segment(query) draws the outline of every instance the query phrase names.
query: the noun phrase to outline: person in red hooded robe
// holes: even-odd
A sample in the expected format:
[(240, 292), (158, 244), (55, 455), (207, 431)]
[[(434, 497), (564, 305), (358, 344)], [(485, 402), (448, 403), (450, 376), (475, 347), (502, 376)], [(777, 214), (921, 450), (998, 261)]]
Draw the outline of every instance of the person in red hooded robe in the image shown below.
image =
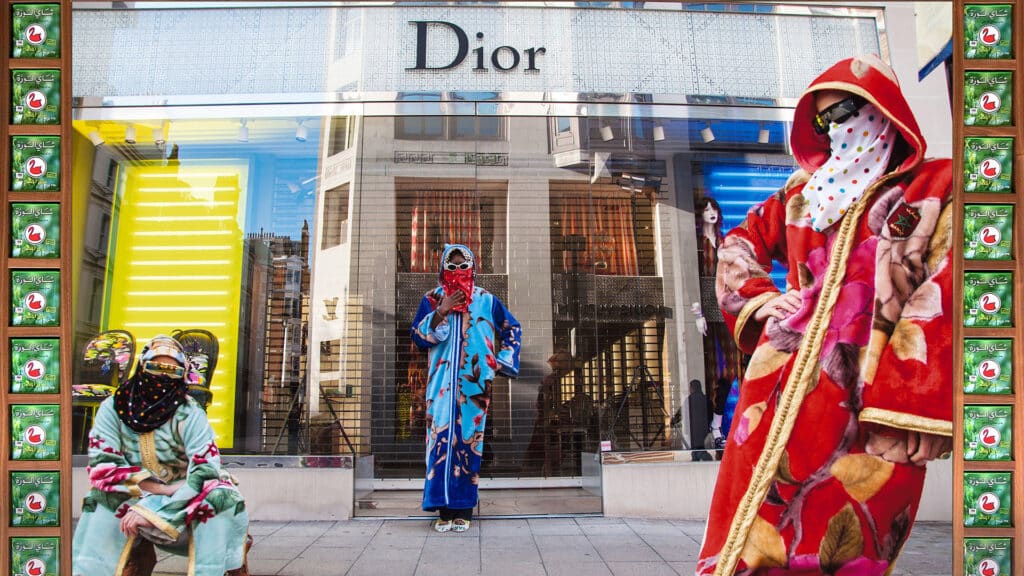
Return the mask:
[[(791, 143), (799, 168), (783, 189), (750, 210), (744, 223), (728, 234), (720, 248), (716, 290), (723, 315), (741, 349), (751, 354), (709, 513), (697, 575), (794, 574), (882, 575), (890, 570), (910, 532), (920, 500), (927, 461), (949, 455), (952, 432), (951, 301), (952, 177), (950, 159), (926, 160), (926, 144), (892, 70), (876, 56), (843, 59), (815, 79), (801, 97), (795, 111)], [(767, 275), (775, 260), (788, 265), (787, 290), (781, 294)]]

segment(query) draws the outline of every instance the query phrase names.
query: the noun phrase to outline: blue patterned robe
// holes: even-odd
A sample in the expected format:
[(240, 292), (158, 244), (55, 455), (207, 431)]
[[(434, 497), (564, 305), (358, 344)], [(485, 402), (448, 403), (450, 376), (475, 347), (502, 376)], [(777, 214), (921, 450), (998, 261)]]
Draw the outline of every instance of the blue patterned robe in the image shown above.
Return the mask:
[(474, 287), (472, 300), (466, 313), (451, 312), (446, 322), (431, 331), (431, 323), (436, 309), (445, 296), (439, 286), (423, 297), (411, 329), (413, 340), (420, 348), (428, 350), (429, 365), (426, 398), (426, 423), (427, 427), (426, 474), (422, 508), (428, 512), (442, 508), (465, 509), (476, 507), (478, 482), (484, 439), (484, 430), (493, 379), (496, 372), (515, 378), (518, 374), (521, 331), (519, 323), (496, 296), (478, 287)]

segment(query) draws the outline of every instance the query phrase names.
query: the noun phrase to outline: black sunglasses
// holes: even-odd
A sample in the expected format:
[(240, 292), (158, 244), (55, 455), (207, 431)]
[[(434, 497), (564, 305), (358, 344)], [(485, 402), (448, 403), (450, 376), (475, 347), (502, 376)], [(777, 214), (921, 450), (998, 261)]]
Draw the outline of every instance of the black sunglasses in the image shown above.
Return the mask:
[(814, 118), (814, 131), (820, 135), (828, 135), (829, 127), (832, 123), (841, 124), (852, 116), (857, 114), (858, 110), (866, 104), (866, 100), (859, 96), (854, 95), (833, 104), (821, 112), (816, 114)]

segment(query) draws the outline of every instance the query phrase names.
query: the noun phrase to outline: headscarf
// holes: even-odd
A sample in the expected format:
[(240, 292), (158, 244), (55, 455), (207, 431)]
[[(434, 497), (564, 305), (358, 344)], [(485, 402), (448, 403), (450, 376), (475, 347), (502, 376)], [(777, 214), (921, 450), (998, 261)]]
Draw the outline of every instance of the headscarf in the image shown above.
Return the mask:
[(864, 55), (841, 60), (812, 81), (799, 100), (794, 113), (794, 121), (790, 141), (795, 159), (806, 172), (813, 173), (823, 166), (834, 155), (830, 154), (831, 141), (829, 136), (815, 133), (813, 120), (816, 113), (816, 92), (826, 90), (838, 90), (854, 94), (863, 98), (889, 120), (908, 150), (899, 157), (900, 163), (894, 170), (901, 173), (916, 166), (925, 158), (926, 144), (915, 118), (901, 90), (893, 70), (875, 55)]
[[(450, 295), (461, 290), (465, 295), (464, 304), (452, 310), (456, 312), (466, 312), (472, 300), (476, 273), (476, 265), (473, 253), (467, 246), (459, 244), (447, 244), (441, 258), (439, 268), (439, 280), (445, 295)], [(444, 265), (448, 264), (455, 252), (459, 252), (471, 266), (465, 270), (446, 270)]]
[[(187, 383), (183, 374), (187, 371), (188, 363), (180, 343), (170, 336), (158, 335), (152, 339), (139, 355), (139, 361), (134, 375), (114, 393), (114, 406), (118, 416), (127, 426), (136, 432), (143, 433), (156, 429), (172, 417), (179, 406), (187, 401)], [(172, 357), (183, 369), (182, 377), (146, 373), (143, 369), (145, 362), (161, 356)]]

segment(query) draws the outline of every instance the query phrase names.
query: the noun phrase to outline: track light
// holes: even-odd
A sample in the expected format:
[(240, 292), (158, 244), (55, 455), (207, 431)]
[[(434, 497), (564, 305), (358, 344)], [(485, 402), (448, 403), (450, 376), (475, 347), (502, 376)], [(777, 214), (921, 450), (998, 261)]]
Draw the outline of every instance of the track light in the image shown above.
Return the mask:
[(709, 143), (715, 141), (715, 136), (710, 125), (710, 123), (706, 123), (704, 128), (701, 131), (701, 136), (704, 143)]
[(88, 135), (89, 139), (95, 147), (105, 144), (105, 141), (98, 130), (92, 130)]
[(247, 120), (241, 118), (240, 122), (240, 126), (237, 139), (240, 142), (248, 142), (249, 138), (249, 133), (247, 125)]
[(308, 129), (303, 124), (303, 120), (297, 120), (298, 126), (295, 135), (295, 139), (300, 142), (304, 142), (307, 141), (308, 135)]
[(665, 134), (664, 127), (660, 124), (655, 124), (653, 128), (653, 137), (654, 141), (665, 141)]
[(770, 134), (767, 127), (763, 122), (759, 126), (758, 138), (757, 139), (758, 143), (763, 144), (769, 143), (770, 138)]
[(602, 140), (607, 142), (614, 138), (614, 133), (610, 125), (604, 125), (600, 128), (600, 132)]
[(136, 131), (135, 127), (133, 123), (128, 123), (126, 127), (124, 142), (128, 144), (136, 144)]

